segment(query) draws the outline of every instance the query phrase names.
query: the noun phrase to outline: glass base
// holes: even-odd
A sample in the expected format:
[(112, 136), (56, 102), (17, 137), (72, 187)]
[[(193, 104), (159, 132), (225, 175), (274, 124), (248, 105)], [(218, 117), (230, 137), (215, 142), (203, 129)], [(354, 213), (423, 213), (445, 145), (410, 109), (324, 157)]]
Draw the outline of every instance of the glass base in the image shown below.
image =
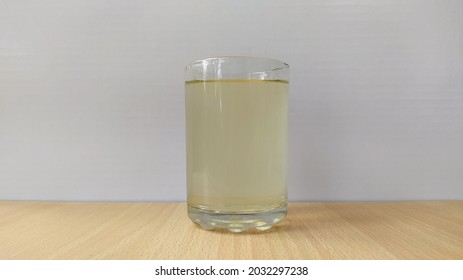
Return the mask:
[(270, 229), (273, 225), (281, 222), (286, 217), (287, 209), (287, 204), (280, 206), (280, 207), (265, 211), (253, 213), (247, 213), (243, 214), (235, 213), (230, 213), (206, 210), (201, 209), (188, 206), (188, 214), (190, 219), (195, 223), (199, 224), (203, 229), (210, 230), (217, 228), (223, 228), (235, 233), (238, 233), (250, 228), (255, 228), (262, 231)]

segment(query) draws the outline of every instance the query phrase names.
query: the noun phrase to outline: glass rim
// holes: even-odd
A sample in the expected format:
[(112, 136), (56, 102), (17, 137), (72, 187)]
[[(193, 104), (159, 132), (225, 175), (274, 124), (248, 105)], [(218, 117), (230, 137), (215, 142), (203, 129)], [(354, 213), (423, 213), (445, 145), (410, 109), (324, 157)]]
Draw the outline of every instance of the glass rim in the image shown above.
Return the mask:
[(260, 56), (211, 56), (213, 57), (209, 57), (195, 60), (190, 63), (185, 67), (185, 71), (191, 70), (195, 65), (202, 64), (205, 62), (210, 61), (215, 61), (235, 59), (243, 59), (251, 61), (252, 60), (268, 61), (269, 62), (280, 65), (279, 67), (268, 69), (268, 71), (273, 71), (285, 69), (289, 69), (290, 65), (289, 64), (277, 59), (268, 57)]

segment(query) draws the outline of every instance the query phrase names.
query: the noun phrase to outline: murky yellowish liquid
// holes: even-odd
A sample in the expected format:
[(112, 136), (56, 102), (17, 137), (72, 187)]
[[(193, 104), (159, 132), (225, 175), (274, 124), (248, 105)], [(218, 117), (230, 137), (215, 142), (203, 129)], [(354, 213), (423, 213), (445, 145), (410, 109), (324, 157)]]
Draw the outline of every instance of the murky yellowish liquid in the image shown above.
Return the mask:
[(186, 82), (186, 123), (188, 203), (190, 207), (229, 213), (253, 213), (277, 208), (285, 204), (287, 200), (286, 182), (287, 146), (288, 82), (282, 81), (241, 80), (219, 80), (215, 81), (194, 81)]

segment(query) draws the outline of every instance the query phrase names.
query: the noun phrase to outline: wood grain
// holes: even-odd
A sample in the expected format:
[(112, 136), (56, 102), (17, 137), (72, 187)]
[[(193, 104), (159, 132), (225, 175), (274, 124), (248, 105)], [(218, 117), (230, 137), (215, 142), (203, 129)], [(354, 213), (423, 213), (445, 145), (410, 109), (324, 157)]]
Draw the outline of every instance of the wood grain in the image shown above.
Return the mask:
[(264, 233), (253, 231), (246, 233), (234, 234), (224, 231), (206, 231), (191, 223), (187, 217), (185, 203), (99, 203), (57, 202), (0, 202), (0, 259), (463, 259), (463, 201), (441, 201), (437, 202), (345, 202), (323, 203), (290, 203), (288, 216), (284, 223)]

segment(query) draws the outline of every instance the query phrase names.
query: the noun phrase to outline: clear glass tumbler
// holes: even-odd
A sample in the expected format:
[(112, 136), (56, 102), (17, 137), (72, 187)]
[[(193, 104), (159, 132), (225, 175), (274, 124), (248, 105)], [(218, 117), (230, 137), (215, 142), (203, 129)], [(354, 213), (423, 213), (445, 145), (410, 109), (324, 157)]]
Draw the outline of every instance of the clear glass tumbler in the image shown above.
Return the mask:
[(188, 213), (191, 220), (206, 229), (225, 228), (233, 232), (240, 232), (248, 228), (267, 229), (283, 220), (287, 211), (287, 147), (288, 113), (289, 65), (274, 59), (254, 57), (214, 57), (195, 61), (186, 67), (185, 91), (186, 111), (187, 190)]

